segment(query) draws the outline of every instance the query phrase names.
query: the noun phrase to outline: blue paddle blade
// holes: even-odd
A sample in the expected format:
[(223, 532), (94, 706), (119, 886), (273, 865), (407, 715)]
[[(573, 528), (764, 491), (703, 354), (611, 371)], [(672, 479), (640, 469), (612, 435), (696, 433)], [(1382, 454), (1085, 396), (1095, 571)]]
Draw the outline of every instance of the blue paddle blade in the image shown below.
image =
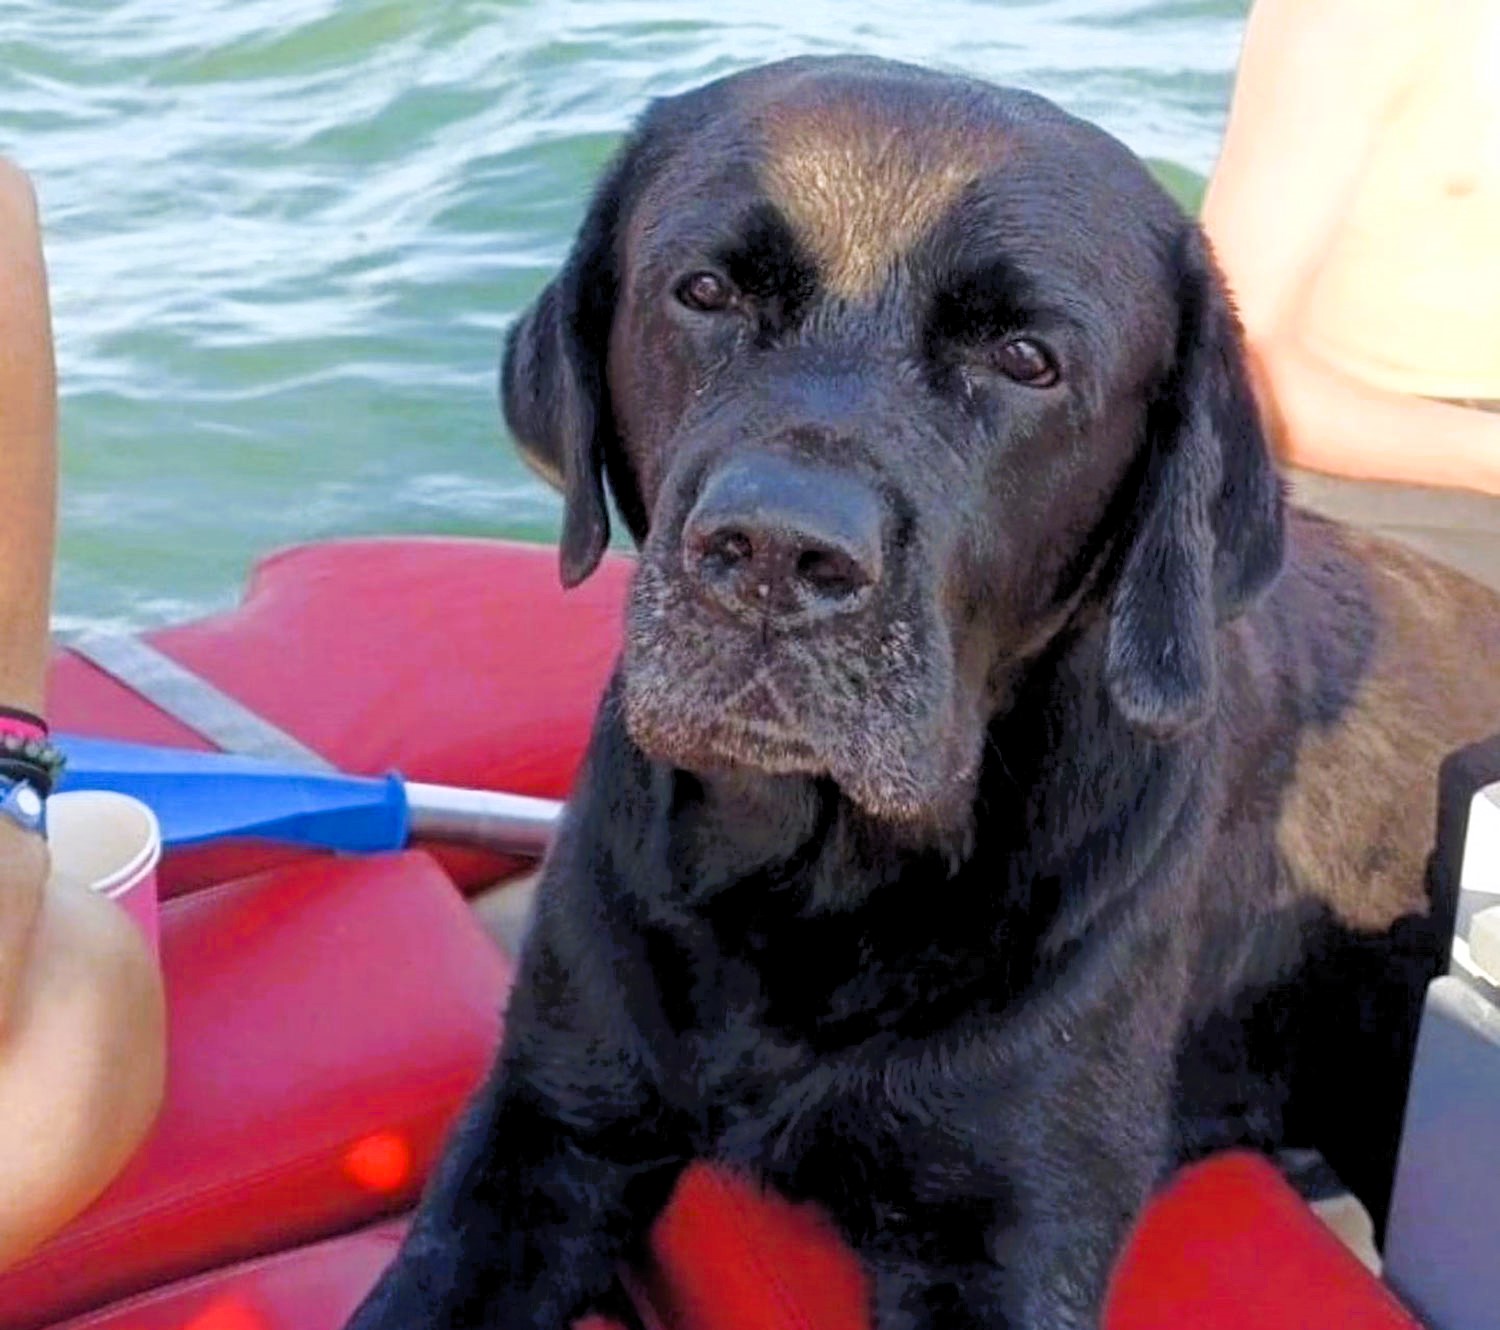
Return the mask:
[(375, 778), (296, 770), (249, 758), (158, 747), (73, 735), (54, 735), (54, 740), (69, 759), (58, 790), (108, 789), (131, 795), (148, 804), (160, 819), (165, 846), (184, 846), (217, 839), (252, 837), (359, 853), (399, 849), (407, 843), (408, 813), (404, 784), (397, 775)]

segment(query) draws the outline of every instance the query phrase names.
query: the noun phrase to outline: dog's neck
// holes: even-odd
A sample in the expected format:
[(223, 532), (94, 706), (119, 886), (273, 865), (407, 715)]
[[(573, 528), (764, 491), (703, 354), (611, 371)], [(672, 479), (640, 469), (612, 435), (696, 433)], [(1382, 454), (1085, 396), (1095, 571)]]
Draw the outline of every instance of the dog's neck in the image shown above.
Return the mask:
[(1103, 680), (1102, 626), (1084, 625), (1038, 659), (1004, 713), (992, 719), (974, 799), (962, 824), (891, 824), (870, 818), (828, 780), (737, 771), (694, 775), (658, 765), (653, 780), (658, 808), (673, 815), (657, 823), (666, 841), (654, 847), (678, 885), (677, 900), (684, 909), (701, 906), (725, 893), (774, 891), (790, 912), (811, 916), (855, 908), (877, 893), (910, 884), (931, 896), (949, 882), (972, 881), (1004, 910), (1011, 904), (1051, 920), (1047, 944), (1062, 945), (1085, 929), (1112, 900), (1183, 853), (1181, 833), (1194, 817), (1195, 778), (1208, 748), (1202, 736), (1162, 742), (1133, 730), (1114, 707)]
[[(1005, 808), (994, 829), (995, 850), (1005, 858), (1010, 891), (1056, 895), (1057, 913), (1051, 936), (1060, 941), (1078, 934), (1111, 902), (1150, 876), (1171, 872), (1196, 851), (1196, 840), (1182, 833), (1204, 814), (1198, 803), (1213, 784), (1202, 777), (1213, 755), (1211, 734), (1205, 730), (1164, 739), (1148, 735), (1130, 724), (1115, 704), (1105, 681), (1104, 617), (1092, 615), (1057, 641), (1026, 678), (1011, 706), (990, 722), (978, 807)], [(980, 824), (977, 839), (982, 845), (987, 830)]]

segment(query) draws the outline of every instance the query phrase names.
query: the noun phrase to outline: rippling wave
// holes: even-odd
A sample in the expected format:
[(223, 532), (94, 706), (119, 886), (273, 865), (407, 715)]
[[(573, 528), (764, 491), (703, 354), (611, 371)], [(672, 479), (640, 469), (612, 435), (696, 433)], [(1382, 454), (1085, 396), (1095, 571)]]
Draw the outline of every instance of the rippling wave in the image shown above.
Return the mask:
[(551, 537), (559, 506), (502, 445), (495, 399), (495, 360), (502, 331), (563, 255), (590, 183), (630, 118), (650, 99), (757, 62), (796, 53), (852, 50), (907, 59), (1028, 86), (1103, 124), (1153, 161), (1183, 198), (1194, 198), (1221, 133), (1244, 5), (1221, 0), (817, 3), (807, 0), (227, 0), (4, 0), (0, 29), (0, 149), (29, 167), (43, 196), (64, 402), (64, 526), (58, 584), (59, 625), (152, 623), (232, 602), (251, 560), (281, 543), (356, 532), (438, 532)]

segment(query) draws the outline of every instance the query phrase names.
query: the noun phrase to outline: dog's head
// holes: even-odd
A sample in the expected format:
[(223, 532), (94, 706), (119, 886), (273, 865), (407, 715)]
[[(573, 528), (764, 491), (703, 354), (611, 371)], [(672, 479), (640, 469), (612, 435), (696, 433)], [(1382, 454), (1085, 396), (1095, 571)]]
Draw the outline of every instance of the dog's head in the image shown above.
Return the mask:
[(608, 541), (605, 483), (642, 551), (630, 607), (623, 682), (627, 725), (644, 750), (693, 771), (729, 766), (831, 777), (856, 804), (882, 819), (943, 822), (970, 798), (987, 727), (1038, 654), (1080, 615), (1097, 615), (1109, 697), (1130, 722), (1160, 735), (1193, 726), (1214, 696), (1214, 632), (1273, 576), (1281, 558), (1281, 497), (1246, 380), (1237, 325), (1201, 236), (1121, 144), (1034, 96), (873, 60), (796, 60), (736, 76), (653, 106), (601, 184), (566, 267), (511, 333), (502, 378), (505, 415), (527, 458), (566, 495), (561, 574), (569, 586), (591, 573)]

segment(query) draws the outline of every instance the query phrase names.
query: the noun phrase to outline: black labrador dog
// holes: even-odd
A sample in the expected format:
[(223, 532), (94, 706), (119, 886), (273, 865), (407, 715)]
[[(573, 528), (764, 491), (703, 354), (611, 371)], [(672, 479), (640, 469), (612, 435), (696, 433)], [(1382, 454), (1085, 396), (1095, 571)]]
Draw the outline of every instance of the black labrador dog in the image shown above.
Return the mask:
[(1416, 1001), (1445, 946), (1423, 888), (1436, 767), (1444, 751), (1499, 727), (1500, 605), (1487, 591), (1409, 555), (1284, 509), (1230, 307), (1203, 238), (1121, 144), (1034, 96), (880, 61), (807, 59), (751, 71), (654, 105), (606, 174), (566, 266), (511, 334), (502, 376), (505, 413), (528, 458), (566, 494), (562, 578), (587, 578), (607, 545), (606, 487), (641, 549), (622, 660), (600, 710), (584, 774), (547, 868), (499, 1063), (453, 1140), (398, 1257), (351, 1323), (358, 1330), (557, 1330), (602, 1301), (691, 1159), (722, 1160), (828, 1212), (867, 1265), (877, 1327), (1092, 1327), (1114, 1254), (1152, 1189), (1179, 1161), (1231, 1143), (1316, 1145), (1380, 1215), (1389, 1181)]

